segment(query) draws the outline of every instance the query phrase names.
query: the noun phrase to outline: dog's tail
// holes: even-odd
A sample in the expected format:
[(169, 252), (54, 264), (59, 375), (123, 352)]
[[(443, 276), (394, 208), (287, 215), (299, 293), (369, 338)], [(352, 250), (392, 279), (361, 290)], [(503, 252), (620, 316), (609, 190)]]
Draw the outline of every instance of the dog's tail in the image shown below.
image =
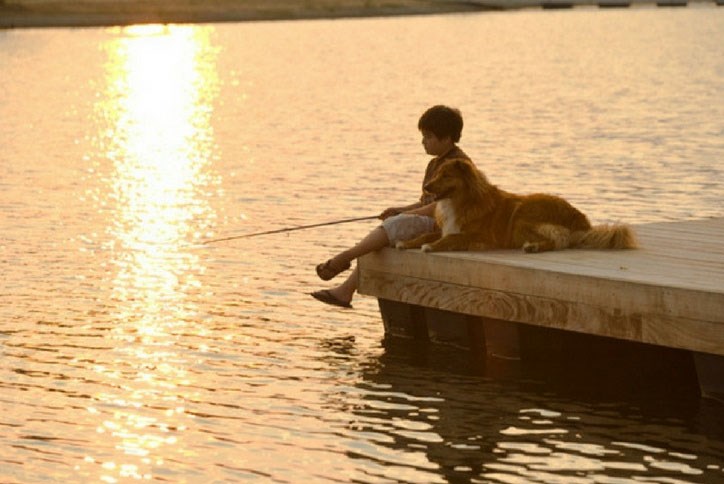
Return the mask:
[(629, 225), (621, 224), (615, 224), (611, 225), (605, 224), (591, 227), (588, 231), (574, 232), (571, 236), (571, 246), (576, 248), (589, 249), (633, 249), (639, 247), (634, 232)]

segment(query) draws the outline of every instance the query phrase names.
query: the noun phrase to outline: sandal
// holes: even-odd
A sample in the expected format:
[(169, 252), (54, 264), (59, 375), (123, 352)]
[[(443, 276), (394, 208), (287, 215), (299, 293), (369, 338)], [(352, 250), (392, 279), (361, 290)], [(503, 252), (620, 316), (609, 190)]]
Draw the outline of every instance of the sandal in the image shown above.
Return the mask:
[(326, 304), (337, 306), (350, 309), (352, 308), (352, 305), (348, 302), (343, 301), (334, 296), (330, 291), (326, 290), (321, 290), (310, 293), (311, 296), (320, 301)]
[(332, 266), (332, 259), (327, 260), (327, 261), (316, 266), (316, 272), (320, 279), (326, 281), (330, 280), (342, 272), (350, 268), (351, 264), (348, 262), (342, 267), (338, 269)]

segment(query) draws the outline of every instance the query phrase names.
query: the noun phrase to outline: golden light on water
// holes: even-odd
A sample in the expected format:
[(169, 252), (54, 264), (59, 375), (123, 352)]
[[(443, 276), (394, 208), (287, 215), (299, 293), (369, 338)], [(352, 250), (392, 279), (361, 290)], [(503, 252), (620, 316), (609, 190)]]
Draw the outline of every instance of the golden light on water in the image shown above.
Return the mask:
[[(140, 26), (122, 30), (116, 39), (103, 47), (107, 53), (107, 92), (97, 108), (105, 123), (101, 154), (112, 166), (107, 182), (113, 215), (109, 227), (114, 243), (112, 295), (114, 306), (112, 337), (116, 341), (113, 360), (105, 365), (96, 365), (96, 371), (111, 381), (121, 375), (135, 383), (95, 397), (111, 412), (100, 413), (97, 433), (115, 440), (117, 453), (100, 464), (101, 479), (110, 483), (124, 477), (151, 478), (151, 469), (163, 466), (165, 456), (183, 449), (167, 450), (179, 445), (185, 427), (184, 401), (189, 395), (188, 357), (175, 347), (179, 335), (193, 333), (192, 323), (196, 308), (192, 296), (199, 286), (198, 275), (204, 271), (198, 256), (190, 249), (198, 220), (212, 218), (211, 210), (203, 196), (212, 179), (210, 163), (213, 156), (212, 105), (218, 83), (215, 71), (215, 52), (209, 40), (214, 29), (195, 26)], [(163, 422), (151, 409), (165, 408)]]

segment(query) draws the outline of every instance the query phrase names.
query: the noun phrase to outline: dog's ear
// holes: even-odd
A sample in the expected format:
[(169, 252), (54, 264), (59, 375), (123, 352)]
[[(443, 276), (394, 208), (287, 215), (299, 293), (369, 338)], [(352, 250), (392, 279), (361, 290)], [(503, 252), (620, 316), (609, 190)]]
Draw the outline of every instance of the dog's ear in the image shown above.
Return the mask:
[(465, 180), (465, 184), (478, 201), (482, 210), (487, 213), (495, 209), (497, 198), (497, 189), (494, 185), (490, 184), (486, 177), (470, 160), (463, 158), (459, 158), (450, 160), (451, 166), (460, 174), (462, 179)]
[(465, 175), (469, 175), (473, 167), (471, 163), (467, 160), (463, 158), (454, 158), (449, 161), (452, 166), (453, 167)]
[(468, 184), (473, 184), (477, 185), (481, 183), (488, 185), (487, 179), (485, 177), (475, 166), (471, 161), (464, 158), (456, 158), (449, 161)]
[(453, 172), (455, 177), (466, 185), (473, 183), (475, 183), (476, 175), (476, 170), (473, 164), (468, 160), (464, 158), (452, 158), (445, 163), (452, 174)]

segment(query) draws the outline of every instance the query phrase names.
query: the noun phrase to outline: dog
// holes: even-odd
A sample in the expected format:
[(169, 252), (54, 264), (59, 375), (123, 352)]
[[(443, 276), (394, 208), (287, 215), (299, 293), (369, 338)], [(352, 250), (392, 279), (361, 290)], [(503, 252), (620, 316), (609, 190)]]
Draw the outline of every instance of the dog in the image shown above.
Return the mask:
[(436, 196), (435, 216), (439, 230), (395, 245), (399, 249), (421, 248), (422, 252), (451, 251), (469, 251), (499, 249), (521, 249), (528, 254), (570, 248), (605, 249), (632, 249), (638, 247), (635, 235), (631, 228), (624, 224), (592, 226), (587, 217), (563, 198), (547, 194), (520, 195), (507, 192), (488, 182), (487, 178), (467, 159), (457, 158), (446, 161), (431, 180), (423, 188)]

